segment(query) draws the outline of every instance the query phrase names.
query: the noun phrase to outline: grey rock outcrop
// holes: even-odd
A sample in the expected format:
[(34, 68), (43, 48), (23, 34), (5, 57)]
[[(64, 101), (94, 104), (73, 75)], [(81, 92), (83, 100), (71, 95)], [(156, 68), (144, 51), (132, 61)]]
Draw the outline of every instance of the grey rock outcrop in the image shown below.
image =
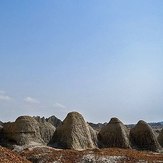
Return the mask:
[(44, 144), (48, 144), (52, 137), (54, 133), (56, 128), (51, 124), (45, 121), (36, 121), (33, 117), (27, 116), (21, 116), (16, 119), (16, 121), (11, 123), (12, 122), (5, 123), (2, 132), (3, 130), (3, 133), (9, 141), (15, 142), (15, 144), (22, 145), (37, 144), (35, 143)]
[(130, 130), (130, 138), (133, 148), (139, 149), (141, 150), (158, 151), (159, 151), (160, 147), (155, 135), (151, 127), (152, 126), (150, 126), (145, 122), (141, 120), (136, 124), (136, 126)]
[(128, 129), (127, 128), (119, 119), (115, 118), (111, 118), (110, 122), (105, 126), (104, 126), (98, 134), (99, 147), (104, 148), (113, 147), (126, 148), (130, 148), (129, 135)]
[(37, 121), (37, 122), (42, 123), (46, 122), (46, 119), (43, 117), (37, 116), (32, 117)]
[(54, 147), (72, 149), (83, 149), (96, 148), (97, 142), (97, 135), (95, 131), (86, 123), (82, 115), (76, 112), (71, 112), (70, 114), (69, 112), (63, 123), (63, 124), (57, 128), (55, 132), (52, 140), (51, 143)]
[(163, 128), (159, 134), (158, 139), (159, 144), (163, 147)]
[(44, 143), (43, 139), (41, 138), (39, 126), (38, 122), (33, 118), (29, 116), (20, 116), (22, 117), (18, 117), (15, 122), (9, 122), (5, 124), (4, 123), (3, 132), (9, 140), (14, 142), (19, 145), (26, 145), (32, 143), (30, 142), (40, 143)]
[(54, 116), (52, 116), (48, 118), (37, 116), (32, 117), (35, 118), (39, 123), (43, 123), (47, 122), (52, 124), (55, 128), (61, 125), (62, 123), (62, 121), (53, 115)]
[(50, 123), (57, 128), (59, 126), (62, 124), (62, 121), (53, 115), (54, 116), (52, 116), (48, 118), (46, 118), (46, 121)]
[(92, 128), (98, 132), (102, 129), (100, 128), (102, 128), (107, 125), (106, 121), (105, 123), (99, 123), (95, 124), (95, 123), (88, 122), (88, 123)]
[(45, 143), (46, 144), (48, 144), (52, 138), (54, 133), (56, 129), (52, 124), (45, 121), (46, 122), (40, 122), (39, 125), (40, 133), (41, 137)]

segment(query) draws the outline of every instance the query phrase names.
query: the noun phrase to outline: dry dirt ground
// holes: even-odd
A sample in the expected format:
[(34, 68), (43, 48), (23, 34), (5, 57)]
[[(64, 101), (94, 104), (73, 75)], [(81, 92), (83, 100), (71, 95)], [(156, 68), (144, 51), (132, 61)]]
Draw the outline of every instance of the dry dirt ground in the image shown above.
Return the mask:
[(105, 149), (84, 150), (83, 151), (69, 150), (59, 150), (48, 147), (33, 147), (35, 148), (30, 148), (23, 150), (20, 154), (21, 156), (26, 158), (29, 160), (34, 163), (163, 163), (163, 153), (142, 152), (136, 150), (124, 149), (113, 148)]
[(0, 148), (0, 163), (32, 163), (14, 152), (8, 149), (1, 147)]

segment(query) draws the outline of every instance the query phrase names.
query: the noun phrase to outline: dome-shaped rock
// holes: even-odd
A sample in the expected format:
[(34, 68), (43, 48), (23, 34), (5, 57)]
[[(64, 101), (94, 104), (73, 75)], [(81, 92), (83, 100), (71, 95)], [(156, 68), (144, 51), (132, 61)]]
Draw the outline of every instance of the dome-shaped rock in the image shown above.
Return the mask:
[(117, 118), (111, 118), (110, 122), (105, 126), (101, 129), (98, 135), (99, 147), (105, 148), (112, 147), (126, 148), (130, 148), (129, 137), (129, 135), (127, 127)]
[(130, 132), (130, 139), (133, 147), (137, 149), (144, 150), (157, 151), (161, 148), (160, 147), (157, 140), (155, 135), (151, 127), (152, 126), (150, 126), (145, 122), (141, 120), (136, 124), (136, 126), (131, 129)]
[(72, 149), (82, 149), (95, 148), (96, 146), (97, 141), (97, 137), (96, 133), (85, 121), (82, 115), (76, 112), (71, 112), (70, 114), (69, 112), (63, 123), (63, 124), (58, 127), (55, 132), (53, 138), (51, 142), (52, 143), (54, 147)]
[(40, 134), (39, 123), (33, 118), (29, 116), (20, 116), (22, 117), (18, 117), (15, 122), (9, 123), (11, 122), (6, 123), (3, 128), (3, 132), (9, 140), (16, 142), (16, 144), (21, 145), (30, 144), (32, 142), (40, 143), (44, 143), (43, 139), (42, 139)]

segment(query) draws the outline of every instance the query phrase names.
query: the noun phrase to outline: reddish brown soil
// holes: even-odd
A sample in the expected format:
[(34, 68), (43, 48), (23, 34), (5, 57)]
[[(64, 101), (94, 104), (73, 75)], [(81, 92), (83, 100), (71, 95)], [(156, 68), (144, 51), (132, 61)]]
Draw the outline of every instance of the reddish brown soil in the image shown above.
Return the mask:
[(1, 147), (0, 148), (0, 163), (32, 163), (14, 152), (8, 149)]
[(56, 150), (51, 148), (41, 147), (36, 147), (38, 148), (28, 149), (25, 150), (20, 154), (24, 157), (34, 162), (39, 160), (43, 162), (44, 163), (48, 163), (59, 160), (60, 162), (65, 163), (75, 163), (80, 162), (81, 158), (85, 155), (92, 154), (96, 156), (98, 159), (98, 157), (102, 157), (106, 158), (109, 156), (123, 156), (122, 159), (116, 163), (123, 163), (121, 162), (130, 163), (138, 163), (138, 162), (143, 160), (145, 163), (145, 161), (148, 163), (163, 163), (163, 154), (148, 152), (141, 152), (136, 150), (126, 149), (111, 148), (107, 149), (102, 149), (86, 150), (82, 151), (68, 150)]

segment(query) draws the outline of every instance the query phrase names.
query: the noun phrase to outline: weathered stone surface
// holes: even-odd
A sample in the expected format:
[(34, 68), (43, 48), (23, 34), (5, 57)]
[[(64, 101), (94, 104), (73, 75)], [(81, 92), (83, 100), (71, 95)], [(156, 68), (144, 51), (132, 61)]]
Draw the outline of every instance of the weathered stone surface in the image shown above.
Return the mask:
[(32, 117), (37, 121), (37, 122), (42, 123), (46, 122), (46, 119), (43, 117), (37, 116)]
[(40, 133), (41, 137), (45, 143), (46, 144), (48, 144), (52, 138), (54, 133), (56, 129), (52, 124), (45, 121), (44, 122), (40, 122), (39, 125)]
[(54, 116), (52, 116), (48, 118), (46, 118), (46, 121), (50, 123), (55, 127), (56, 127), (56, 128), (62, 124), (62, 121), (53, 115)]
[(14, 142), (19, 145), (24, 145), (32, 143), (30, 142), (44, 143), (43, 139), (42, 139), (40, 134), (39, 123), (33, 118), (29, 116), (20, 116), (22, 117), (18, 117), (15, 122), (9, 123), (11, 122), (4, 124), (3, 131), (4, 135), (5, 134), (8, 139)]
[(139, 149), (142, 150), (159, 151), (160, 147), (155, 135), (151, 127), (152, 126), (150, 126), (145, 122), (141, 120), (141, 121), (138, 122), (135, 127), (130, 130), (130, 138), (133, 148)]
[(129, 135), (127, 127), (118, 119), (116, 118), (112, 118), (108, 124), (102, 128), (98, 135), (99, 145), (99, 147), (103, 148), (112, 147), (126, 148), (130, 148)]
[(159, 134), (158, 139), (159, 144), (163, 147), (163, 128)]
[(85, 121), (82, 115), (76, 112), (73, 112), (69, 113), (63, 122), (63, 124), (57, 128), (54, 134), (53, 138), (51, 142), (52, 143), (54, 147), (62, 148), (75, 149), (82, 149), (95, 148), (97, 144), (97, 137), (96, 133)]
[(62, 123), (62, 121), (53, 115), (54, 116), (52, 116), (48, 118), (38, 116), (34, 116), (35, 119), (40, 123), (42, 123), (47, 122), (52, 124), (55, 128), (61, 125)]
[(48, 144), (52, 137), (55, 131), (55, 127), (51, 124), (47, 122), (42, 120), (38, 121), (35, 120), (35, 118), (28, 116), (20, 116), (22, 117), (18, 117), (15, 122), (9, 123), (5, 123), (3, 129), (3, 134), (7, 137), (9, 141), (12, 141), (19, 145), (26, 145), (34, 143), (47, 144)]

